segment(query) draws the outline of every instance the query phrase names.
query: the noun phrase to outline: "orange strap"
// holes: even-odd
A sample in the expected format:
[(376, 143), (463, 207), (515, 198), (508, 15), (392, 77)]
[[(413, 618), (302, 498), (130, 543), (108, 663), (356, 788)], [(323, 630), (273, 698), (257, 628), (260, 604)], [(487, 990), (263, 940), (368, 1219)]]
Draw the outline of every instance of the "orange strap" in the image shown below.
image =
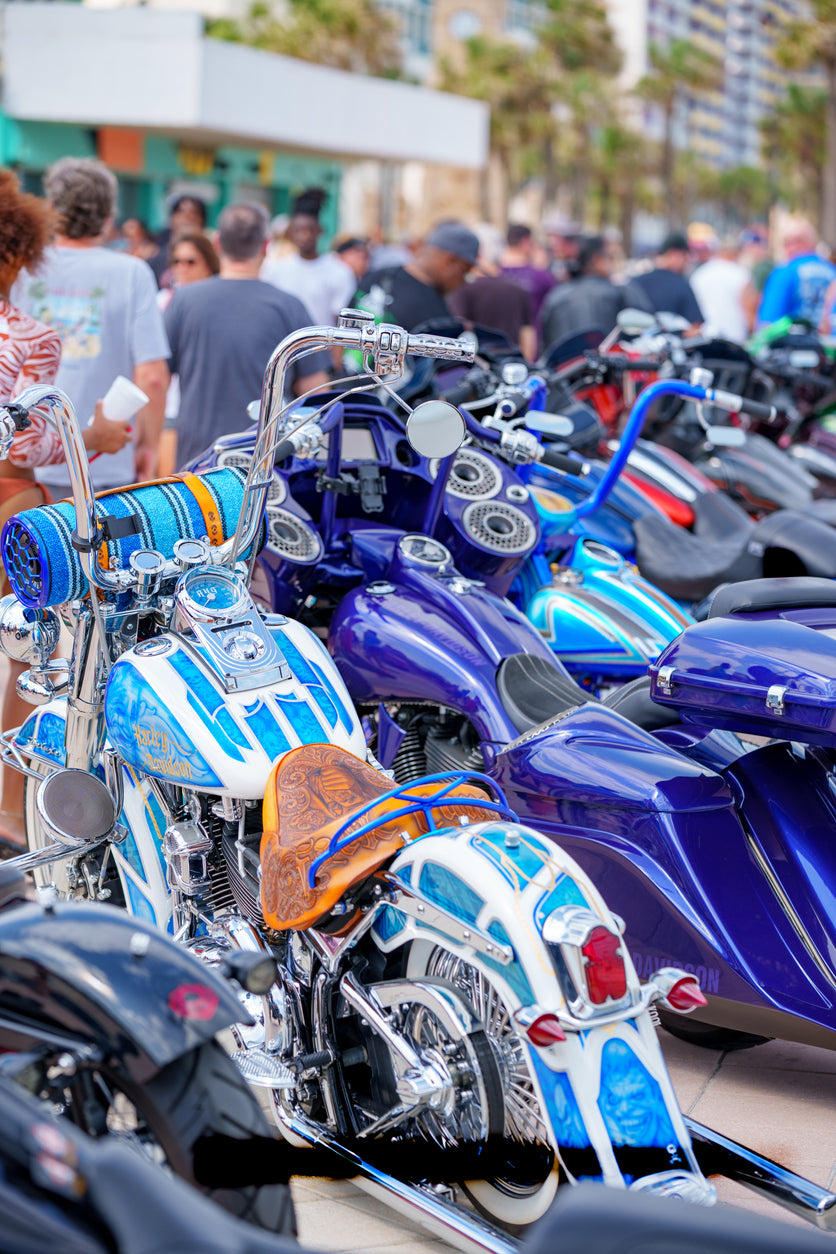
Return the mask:
[(189, 473), (184, 473), (179, 476), (195, 498), (203, 516), (210, 545), (217, 546), (225, 541), (222, 519), (211, 493), (208, 490), (200, 477)]

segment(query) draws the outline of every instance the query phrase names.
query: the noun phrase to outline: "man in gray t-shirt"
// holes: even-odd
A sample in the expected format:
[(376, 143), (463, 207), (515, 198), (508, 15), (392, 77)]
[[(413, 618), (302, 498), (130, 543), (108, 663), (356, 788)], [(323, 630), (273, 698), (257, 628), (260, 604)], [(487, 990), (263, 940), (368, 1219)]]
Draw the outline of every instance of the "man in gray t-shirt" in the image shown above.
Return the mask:
[[(59, 234), (37, 275), (22, 274), (12, 296), (17, 306), (57, 330), (62, 340), (62, 361), (55, 383), (69, 394), (81, 424), (86, 423), (118, 374), (131, 378), (149, 396), (149, 404), (134, 417), (134, 441), (118, 453), (100, 456), (90, 465), (94, 488), (100, 490), (151, 478), (155, 472), (168, 378), (168, 345), (156, 298), (156, 282), (146, 262), (99, 246), (99, 238), (115, 207), (116, 179), (100, 162), (68, 158), (52, 166), (45, 180), (45, 192), (59, 216)], [(69, 480), (65, 464), (45, 468), (38, 475), (56, 498), (69, 494)]]
[[(259, 205), (241, 204), (228, 207), (220, 216), (218, 236), (221, 267), (219, 276), (188, 285), (176, 292), (164, 315), (171, 350), (170, 367), (179, 377), (181, 397), (177, 423), (178, 441), (177, 464), (182, 467), (193, 460), (221, 436), (241, 431), (249, 425), (245, 407), (260, 395), (265, 368), (276, 345), (292, 331), (313, 324), (309, 313), (298, 299), (257, 278), (268, 239), (268, 218)], [(298, 394), (327, 386), (329, 358), (323, 351), (303, 357), (292, 369), (293, 390)]]

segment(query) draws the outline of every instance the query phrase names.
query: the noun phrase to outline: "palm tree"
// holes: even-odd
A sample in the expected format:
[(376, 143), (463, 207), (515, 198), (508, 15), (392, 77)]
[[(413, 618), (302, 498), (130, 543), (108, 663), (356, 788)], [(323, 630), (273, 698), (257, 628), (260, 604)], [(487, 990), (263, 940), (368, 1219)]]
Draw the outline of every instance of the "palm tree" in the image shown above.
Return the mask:
[[(502, 171), (506, 203), (522, 176), (526, 157), (532, 148), (539, 147), (555, 127), (551, 109), (555, 96), (555, 85), (552, 67), (540, 50), (529, 51), (510, 41), (497, 40), (486, 36), (476, 36), (464, 42), (463, 53), (455, 65), (444, 58), (439, 65), (439, 86), (444, 90), (486, 101), (490, 104), (490, 149)], [(483, 189), (483, 214), (489, 217), (486, 190)]]
[[(620, 123), (613, 114), (598, 131), (591, 154), (593, 177), (597, 191), (599, 228), (603, 229), (609, 225), (618, 225), (621, 231), (624, 249), (628, 256), (631, 250), (633, 218), (639, 199), (645, 189), (646, 176), (651, 172), (655, 159), (654, 146), (635, 130)], [(618, 211), (618, 221), (614, 223), (613, 218), (616, 206)]]
[(774, 182), (784, 185), (792, 204), (814, 220), (822, 221), (827, 121), (827, 97), (826, 90), (791, 84), (785, 97), (761, 123), (763, 152)]
[(675, 224), (675, 158), (673, 136), (675, 115), (680, 101), (685, 93), (706, 91), (718, 88), (722, 82), (722, 67), (707, 51), (685, 40), (675, 40), (663, 48), (651, 44), (649, 50), (650, 72), (636, 84), (635, 92), (641, 98), (659, 107), (662, 113), (664, 126), (660, 173), (667, 204), (668, 228)]
[(825, 73), (825, 137), (820, 228), (823, 236), (832, 245), (836, 245), (836, 0), (808, 0), (809, 18), (789, 21), (785, 24), (776, 47), (777, 58), (786, 68), (797, 69), (819, 66)]
[[(587, 158), (591, 128), (606, 109), (606, 80), (620, 72), (623, 58), (608, 18), (606, 6), (591, 0), (579, 5), (575, 0), (546, 0), (544, 18), (536, 33), (539, 47), (555, 68), (556, 98), (571, 115), (573, 215), (580, 219), (584, 215), (588, 173)], [(547, 204), (554, 203), (558, 186), (554, 132), (545, 137), (543, 156), (545, 179), (544, 197)]]
[(254, 0), (243, 19), (224, 18), (207, 22), (207, 35), (333, 67), (379, 77), (396, 78), (401, 76), (402, 58), (399, 29), (393, 18), (382, 11), (373, 0), (289, 0), (279, 13), (263, 0)]

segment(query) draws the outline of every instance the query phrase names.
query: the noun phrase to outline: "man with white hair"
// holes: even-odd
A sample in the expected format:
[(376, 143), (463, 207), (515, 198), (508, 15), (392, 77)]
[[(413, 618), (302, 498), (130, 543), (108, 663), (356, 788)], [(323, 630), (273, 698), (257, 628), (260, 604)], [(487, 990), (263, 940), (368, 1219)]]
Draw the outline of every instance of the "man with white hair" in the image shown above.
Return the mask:
[(788, 220), (782, 235), (782, 248), (787, 261), (772, 271), (766, 282), (758, 315), (758, 323), (762, 325), (771, 323), (783, 317), (802, 318), (817, 327), (822, 317), (828, 287), (836, 277), (836, 267), (817, 253), (818, 236), (810, 222), (800, 218)]
[(705, 332), (733, 342), (742, 344), (748, 336), (748, 324), (743, 302), (743, 293), (750, 279), (750, 271), (739, 262), (740, 242), (737, 237), (727, 236), (711, 257), (692, 274), (690, 283), (703, 314)]

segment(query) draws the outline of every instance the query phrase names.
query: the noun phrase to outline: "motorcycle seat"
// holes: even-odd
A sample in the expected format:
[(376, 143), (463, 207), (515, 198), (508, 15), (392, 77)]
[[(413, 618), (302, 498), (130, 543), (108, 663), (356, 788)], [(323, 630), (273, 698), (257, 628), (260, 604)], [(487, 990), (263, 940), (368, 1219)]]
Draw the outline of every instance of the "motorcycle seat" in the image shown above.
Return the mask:
[(522, 733), (559, 714), (592, 699), (591, 695), (574, 681), (556, 657), (551, 660), (541, 656), (519, 653), (507, 657), (501, 662), (496, 675), (497, 690), (503, 706), (517, 731)]
[(762, 568), (761, 556), (749, 551), (749, 541), (755, 526), (742, 510), (719, 493), (707, 493), (692, 502), (695, 518), (694, 533), (685, 531), (660, 514), (650, 512), (635, 520), (634, 527), (637, 565), (642, 575), (670, 596), (685, 601), (702, 600), (722, 582), (735, 582), (760, 575)]
[(754, 613), (787, 608), (836, 607), (836, 583), (829, 579), (797, 576), (793, 577), (778, 577), (750, 580), (718, 589), (712, 598), (707, 616), (711, 618), (740, 613)]
[[(263, 805), (263, 833), (261, 841), (261, 903), (265, 923), (276, 930), (305, 929), (326, 920), (338, 903), (413, 839), (431, 830), (423, 811), (401, 814), (409, 799), (432, 796), (440, 785), (418, 781), (402, 789), (397, 799), (387, 795), (398, 785), (353, 754), (330, 744), (318, 743), (295, 748), (278, 760), (269, 777)], [(494, 811), (478, 806), (487, 799), (483, 790), (461, 784), (446, 794), (443, 802), (431, 807), (437, 827), (458, 826), (462, 818), (475, 823), (493, 819)], [(339, 847), (320, 865), (311, 886), (308, 872), (352, 814), (362, 811), (340, 836)], [(343, 931), (353, 920), (354, 910), (338, 917)], [(341, 846), (353, 830), (360, 832), (356, 840)], [(364, 808), (381, 797), (380, 805)]]

